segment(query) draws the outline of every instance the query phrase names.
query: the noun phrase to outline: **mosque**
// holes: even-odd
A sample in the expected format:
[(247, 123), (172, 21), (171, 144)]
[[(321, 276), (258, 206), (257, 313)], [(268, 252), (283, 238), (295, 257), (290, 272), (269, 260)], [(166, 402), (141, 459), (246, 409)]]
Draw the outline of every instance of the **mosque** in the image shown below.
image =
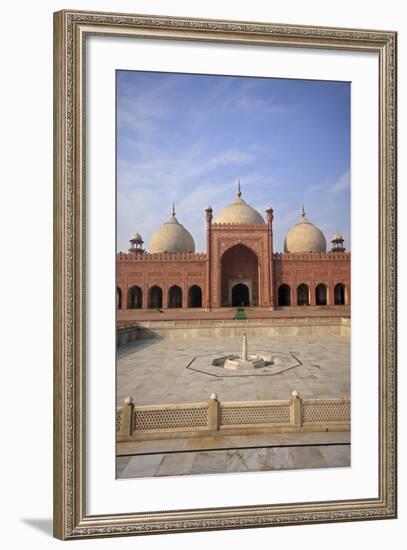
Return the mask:
[(264, 217), (243, 200), (239, 182), (236, 200), (214, 217), (212, 207), (205, 209), (206, 233), (206, 253), (196, 253), (194, 240), (191, 234), (177, 219), (174, 206), (171, 218), (155, 231), (146, 250), (141, 235), (136, 232), (130, 240), (131, 245), (127, 253), (121, 252), (117, 253), (117, 305), (119, 309), (203, 308), (207, 310), (223, 307), (258, 307), (272, 309), (290, 306), (341, 306), (350, 304), (350, 252), (345, 252), (343, 236), (337, 232), (331, 239), (331, 249), (327, 251), (326, 239), (321, 230), (307, 219), (303, 207), (299, 222), (285, 235), (284, 252), (275, 252), (273, 248), (273, 208), (267, 208)]

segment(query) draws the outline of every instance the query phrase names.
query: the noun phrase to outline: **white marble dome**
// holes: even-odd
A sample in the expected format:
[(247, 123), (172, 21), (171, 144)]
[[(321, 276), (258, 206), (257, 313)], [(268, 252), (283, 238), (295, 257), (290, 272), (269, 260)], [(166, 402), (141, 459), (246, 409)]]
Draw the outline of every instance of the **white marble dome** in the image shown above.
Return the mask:
[(302, 214), (300, 221), (287, 233), (284, 244), (284, 252), (293, 253), (322, 252), (326, 252), (326, 240), (321, 230), (309, 221), (305, 216), (304, 210)]
[(150, 239), (149, 248), (149, 253), (176, 252), (195, 252), (195, 244), (192, 236), (189, 232), (183, 225), (179, 223), (175, 215), (175, 211), (174, 210), (171, 218), (156, 230)]
[(260, 213), (249, 205), (241, 198), (240, 183), (239, 183), (237, 198), (234, 202), (222, 210), (217, 216), (214, 221), (214, 223), (225, 224), (266, 224)]
[(137, 233), (134, 233), (131, 239), (132, 240), (136, 242), (138, 242), (142, 243), (143, 241), (142, 237), (141, 237), (140, 233), (136, 232)]

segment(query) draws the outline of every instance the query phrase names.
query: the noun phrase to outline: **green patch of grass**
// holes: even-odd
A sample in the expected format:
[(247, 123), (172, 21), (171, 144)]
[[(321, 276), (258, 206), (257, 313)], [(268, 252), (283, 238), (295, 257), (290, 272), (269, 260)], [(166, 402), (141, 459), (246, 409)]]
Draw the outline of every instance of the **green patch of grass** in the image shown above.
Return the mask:
[(246, 320), (247, 318), (247, 316), (244, 310), (244, 308), (238, 308), (236, 313), (234, 317), (234, 320)]

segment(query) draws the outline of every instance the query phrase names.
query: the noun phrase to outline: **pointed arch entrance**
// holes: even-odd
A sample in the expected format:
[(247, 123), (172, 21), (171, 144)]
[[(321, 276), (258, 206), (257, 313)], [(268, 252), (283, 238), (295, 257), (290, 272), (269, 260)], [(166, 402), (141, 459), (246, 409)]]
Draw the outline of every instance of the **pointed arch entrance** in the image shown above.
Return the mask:
[(189, 288), (188, 295), (188, 307), (198, 307), (198, 308), (202, 307), (202, 292), (201, 288), (197, 285), (194, 285)]
[(116, 290), (116, 308), (118, 309), (122, 309), (122, 292), (120, 287), (117, 287)]
[(158, 286), (155, 285), (150, 288), (148, 292), (148, 307), (151, 308), (162, 308), (162, 289)]
[(142, 290), (140, 287), (135, 285), (130, 288), (128, 292), (128, 307), (131, 309), (138, 309), (142, 307)]
[(341, 283), (337, 283), (334, 288), (334, 304), (337, 305), (345, 305), (345, 285)]
[(309, 287), (304, 283), (303, 283), (298, 286), (297, 291), (297, 305), (309, 305)]
[(286, 284), (281, 284), (278, 290), (278, 305), (281, 306), (290, 306), (291, 304), (291, 291), (290, 286)]
[(316, 305), (327, 305), (327, 287), (325, 284), (321, 283), (316, 286), (315, 291), (315, 295)]
[(256, 306), (260, 303), (259, 288), (259, 263), (257, 255), (249, 248), (242, 244), (237, 244), (229, 249), (222, 255), (221, 262), (221, 306), (241, 306), (242, 304), (246, 306)]
[(168, 294), (168, 307), (171, 308), (181, 308), (182, 306), (182, 290), (179, 286), (175, 285), (174, 285), (169, 289)]

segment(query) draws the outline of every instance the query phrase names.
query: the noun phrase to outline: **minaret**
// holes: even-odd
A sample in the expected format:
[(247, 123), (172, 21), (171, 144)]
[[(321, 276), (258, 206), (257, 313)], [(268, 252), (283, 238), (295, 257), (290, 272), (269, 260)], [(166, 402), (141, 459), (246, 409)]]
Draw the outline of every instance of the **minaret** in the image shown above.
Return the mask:
[(274, 278), (274, 273), (273, 250), (273, 232), (272, 225), (274, 217), (272, 207), (270, 207), (266, 210), (267, 220), (267, 226), (268, 232), (267, 238), (268, 244), (268, 252), (269, 256), (268, 261), (269, 291), (269, 305), (270, 309), (275, 309), (275, 305)]
[(338, 232), (332, 236), (331, 241), (332, 245), (331, 252), (336, 253), (340, 253), (345, 252), (345, 247), (343, 246), (344, 240), (343, 236)]
[(211, 232), (212, 227), (213, 211), (211, 206), (207, 206), (209, 207), (205, 210), (206, 224), (206, 243), (207, 261), (206, 280), (207, 284), (206, 293), (206, 310), (209, 311), (211, 310), (211, 304), (212, 300), (211, 293), (211, 288), (212, 280), (211, 282), (212, 259)]
[(136, 232), (129, 241), (131, 245), (128, 251), (131, 253), (142, 254), (146, 251), (143, 248), (143, 246), (144, 242), (141, 236), (138, 232)]

